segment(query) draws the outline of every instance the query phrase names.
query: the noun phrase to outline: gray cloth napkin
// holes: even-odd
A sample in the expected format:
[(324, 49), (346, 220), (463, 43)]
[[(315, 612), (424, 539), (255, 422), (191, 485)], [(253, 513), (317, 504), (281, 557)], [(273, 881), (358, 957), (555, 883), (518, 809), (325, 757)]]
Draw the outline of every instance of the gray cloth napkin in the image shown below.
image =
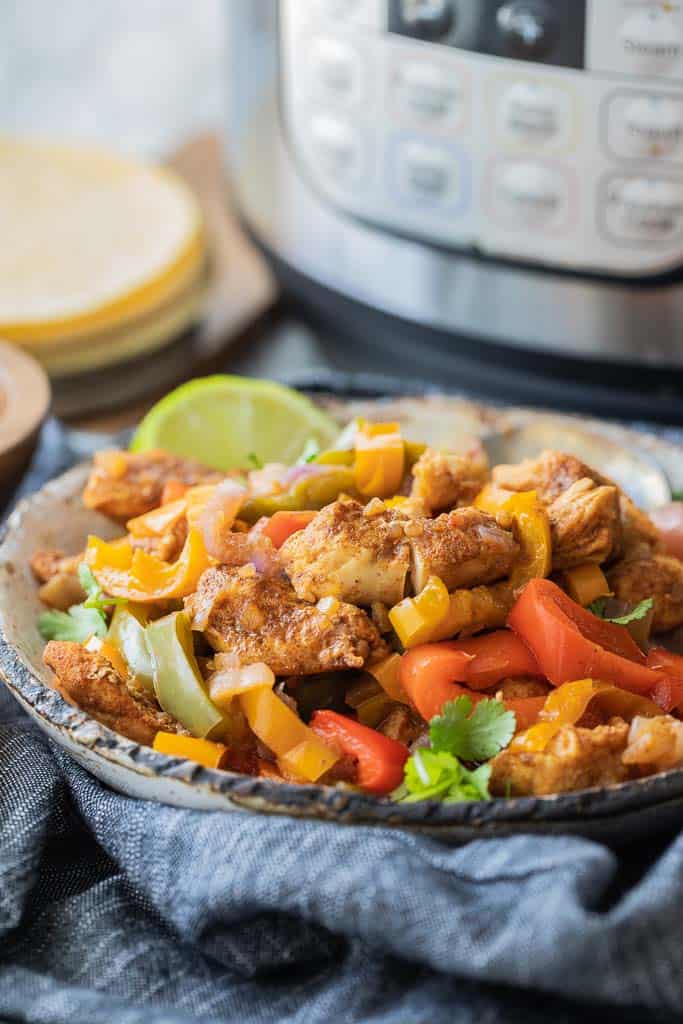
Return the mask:
[(186, 811), (126, 798), (103, 787), (37, 731), (5, 693), (0, 698), (0, 1019), (58, 1024), (176, 1024), (202, 1021), (411, 1024), (596, 1021), (618, 1012), (620, 1021), (680, 1020), (683, 1003), (683, 836), (661, 840), (645, 837), (640, 848), (620, 857), (596, 843), (561, 837), (525, 837), (475, 842), (457, 849), (398, 831), (246, 814)]

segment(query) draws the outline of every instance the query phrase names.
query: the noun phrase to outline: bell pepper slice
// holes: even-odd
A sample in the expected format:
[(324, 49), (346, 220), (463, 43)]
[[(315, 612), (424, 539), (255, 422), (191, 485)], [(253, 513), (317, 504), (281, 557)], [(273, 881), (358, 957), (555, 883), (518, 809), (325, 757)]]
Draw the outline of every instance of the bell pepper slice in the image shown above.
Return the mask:
[(510, 630), (504, 629), (480, 636), (454, 642), (447, 646), (469, 655), (471, 659), (466, 665), (463, 683), (475, 690), (485, 690), (506, 678), (525, 676), (537, 678), (543, 675), (534, 657), (528, 647)]
[[(310, 744), (305, 748), (306, 756), (301, 758), (299, 771), (308, 773), (303, 777), (308, 781), (316, 781), (339, 759), (335, 752), (316, 735), (268, 686), (241, 693), (237, 699), (254, 734), (280, 758), (284, 758), (295, 748), (304, 743)], [(292, 762), (288, 761), (288, 767), (293, 770)]]
[(642, 696), (619, 688), (611, 684), (591, 679), (585, 679), (565, 683), (547, 696), (539, 721), (525, 732), (516, 736), (508, 748), (513, 752), (542, 752), (553, 737), (566, 725), (574, 725), (579, 721), (592, 703), (598, 703), (607, 716), (618, 716), (630, 722), (634, 716), (655, 717), (661, 714), (661, 709), (657, 704)]
[(389, 697), (394, 701), (405, 704), (409, 703), (408, 698), (400, 682), (400, 675), (401, 655), (397, 653), (392, 653), (378, 662), (365, 666), (365, 671), (372, 675)]
[(653, 699), (664, 708), (666, 704), (683, 714), (683, 657), (661, 647), (652, 647), (648, 653), (646, 663), (648, 667), (665, 675), (667, 679), (662, 679), (657, 685), (652, 695)]
[(509, 492), (498, 488), (494, 485), (486, 485), (475, 500), (475, 506), (488, 513), (495, 515), (501, 513), (509, 515), (514, 520), (516, 537), (520, 546), (520, 554), (512, 570), (509, 581), (511, 588), (515, 591), (525, 585), (530, 579), (547, 576), (551, 572), (552, 560), (552, 549), (549, 520), (544, 509), (538, 500), (535, 491), (521, 492)]
[(177, 479), (170, 479), (164, 485), (162, 491), (160, 504), (164, 505), (175, 502), (183, 498), (189, 489), (188, 485)]
[(129, 520), (125, 527), (131, 535), (137, 538), (157, 537), (167, 533), (185, 516), (187, 505), (185, 496), (177, 500), (160, 506), (144, 514)]
[(225, 767), (229, 749), (223, 744), (203, 739), (159, 731), (154, 738), (153, 749), (169, 756), (182, 758), (196, 762), (207, 767), (220, 769)]
[(292, 777), (296, 780), (303, 780), (313, 782), (317, 781), (339, 761), (338, 754), (316, 738), (304, 740), (285, 754), (278, 758), (278, 766), (285, 777)]
[(632, 692), (649, 695), (666, 676), (646, 666), (644, 656), (625, 628), (598, 618), (574, 602), (555, 584), (548, 580), (536, 579), (528, 583), (511, 612), (508, 620), (511, 627), (532, 651), (542, 672), (555, 687), (576, 679), (591, 678), (604, 680)]
[(572, 599), (585, 608), (600, 597), (611, 596), (612, 592), (609, 587), (608, 582), (602, 570), (598, 565), (588, 563), (568, 570), (563, 573), (562, 581), (567, 592)]
[(313, 520), (318, 513), (314, 511), (280, 511), (275, 513), (261, 531), (261, 535), (269, 538), (276, 549), (280, 548), (290, 536), (306, 528)]
[[(506, 669), (525, 666), (524, 674), (538, 675), (539, 671), (529, 653), (524, 654), (516, 640), (510, 643), (506, 640), (500, 644), (500, 659), (494, 663), (494, 646), (488, 651), (488, 636), (462, 642), (428, 644), (410, 650), (401, 659), (400, 682), (407, 695), (421, 716), (428, 722), (442, 711), (444, 704), (461, 696), (468, 696), (474, 704), (488, 696), (472, 688), (468, 676), (480, 683), (486, 681), (491, 685), (510, 674)], [(510, 698), (503, 701), (507, 709), (515, 712), (518, 730), (526, 728), (536, 720), (545, 702), (545, 697)]]
[(196, 737), (207, 738), (220, 727), (225, 727), (226, 718), (208, 697), (194, 653), (192, 633), (188, 616), (183, 612), (175, 612), (149, 624), (146, 630), (146, 639), (154, 667), (154, 688), (157, 699), (162, 709), (175, 718)]
[(407, 648), (429, 641), (438, 626), (448, 613), (450, 606), (450, 596), (446, 587), (439, 577), (431, 576), (418, 596), (403, 599), (389, 611), (389, 619), (402, 645)]
[(398, 433), (374, 433), (359, 433), (356, 440), (355, 476), (357, 489), (364, 497), (391, 497), (400, 489), (405, 469), (405, 450), (403, 441)]
[(178, 560), (174, 563), (168, 563), (139, 549), (133, 550), (128, 541), (108, 543), (89, 536), (85, 556), (85, 560), (105, 593), (112, 596), (125, 598), (143, 604), (184, 597), (196, 590), (199, 578), (212, 563), (207, 553), (201, 531), (191, 528)]
[(119, 652), (132, 673), (148, 692), (154, 693), (154, 664), (148, 649), (146, 639), (146, 630), (147, 620), (145, 607), (135, 608), (131, 605), (123, 606), (119, 605), (115, 608), (106, 639)]
[(280, 511), (319, 510), (335, 500), (343, 493), (356, 493), (354, 468), (342, 466), (321, 466), (321, 474), (303, 478), (289, 490), (278, 494), (260, 495), (246, 498), (240, 510), (240, 518), (252, 525), (264, 516), (269, 517)]
[(357, 784), (365, 791), (378, 795), (384, 795), (392, 791), (402, 782), (404, 765), (409, 755), (409, 750), (404, 744), (384, 736), (377, 731), (330, 710), (318, 710), (311, 718), (311, 729), (326, 742), (337, 747), (343, 754), (354, 758), (357, 762)]

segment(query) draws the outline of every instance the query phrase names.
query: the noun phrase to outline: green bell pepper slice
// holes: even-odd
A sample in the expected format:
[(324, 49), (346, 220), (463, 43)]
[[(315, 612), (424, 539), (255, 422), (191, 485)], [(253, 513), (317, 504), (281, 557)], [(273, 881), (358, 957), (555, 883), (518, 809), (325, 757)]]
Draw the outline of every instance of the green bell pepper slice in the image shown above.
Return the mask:
[(186, 612), (175, 612), (149, 624), (146, 629), (146, 640), (154, 665), (154, 688), (157, 699), (162, 709), (175, 718), (196, 737), (206, 738), (220, 729), (225, 723), (224, 715), (208, 697), (194, 653), (191, 626)]
[(148, 619), (147, 611), (141, 606), (129, 605), (116, 607), (108, 630), (107, 639), (122, 655), (134, 676), (150, 694), (154, 694), (154, 664), (146, 643), (146, 627)]
[(352, 469), (344, 466), (339, 466), (332, 471), (302, 479), (290, 490), (284, 493), (252, 497), (246, 500), (239, 513), (240, 518), (251, 524), (256, 522), (263, 516), (271, 517), (277, 511), (319, 510), (337, 499), (341, 493), (355, 494), (355, 476)]

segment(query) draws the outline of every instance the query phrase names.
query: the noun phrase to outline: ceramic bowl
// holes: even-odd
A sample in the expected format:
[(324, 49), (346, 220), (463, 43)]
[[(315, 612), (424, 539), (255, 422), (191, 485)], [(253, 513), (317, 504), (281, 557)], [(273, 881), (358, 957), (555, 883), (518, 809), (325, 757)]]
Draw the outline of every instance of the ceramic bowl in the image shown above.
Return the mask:
[[(27, 564), (35, 549), (55, 547), (76, 553), (88, 532), (111, 538), (117, 531), (108, 521), (83, 507), (80, 496), (89, 468), (83, 464), (55, 480), (18, 506), (8, 521), (0, 549), (0, 671), (8, 689), (48, 736), (103, 782), (128, 795), (185, 807), (230, 811), (238, 809), (354, 823), (385, 825), (422, 832), (449, 842), (519, 832), (570, 832), (617, 843), (683, 821), (683, 769), (632, 782), (557, 796), (499, 799), (488, 802), (444, 805), (432, 802), (398, 805), (347, 790), (311, 785), (300, 786), (203, 768), (193, 763), (167, 757), (118, 735), (64, 701), (52, 686), (51, 673), (41, 664), (42, 642), (35, 625), (39, 607), (37, 588)], [(592, 443), (595, 462), (619, 445), (624, 465), (631, 465), (642, 487), (642, 474), (663, 469), (676, 489), (683, 487), (683, 450), (658, 438), (635, 434), (618, 427), (519, 410), (502, 413), (490, 408), (443, 398), (403, 402), (349, 404), (332, 403), (340, 419), (360, 408), (368, 415), (401, 417), (407, 426), (429, 417), (437, 430), (459, 438), (464, 432), (501, 435), (522, 423), (551, 432), (556, 439), (580, 431), (583, 445)]]

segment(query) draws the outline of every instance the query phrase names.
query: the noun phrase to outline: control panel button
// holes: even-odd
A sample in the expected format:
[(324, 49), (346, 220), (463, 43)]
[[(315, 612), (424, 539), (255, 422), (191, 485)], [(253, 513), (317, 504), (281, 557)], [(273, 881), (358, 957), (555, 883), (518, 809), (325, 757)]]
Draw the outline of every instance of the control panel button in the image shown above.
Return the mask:
[(625, 55), (638, 70), (655, 72), (662, 70), (679, 59), (682, 51), (681, 31), (678, 24), (668, 13), (654, 7), (646, 10), (640, 10), (630, 15), (624, 23), (620, 35), (621, 42)]
[(640, 178), (616, 178), (608, 185), (606, 218), (608, 231), (618, 239), (637, 242), (669, 242), (681, 233), (683, 226), (683, 185), (670, 180)]
[(551, 87), (533, 82), (520, 81), (512, 85), (503, 93), (500, 103), (500, 126), (504, 135), (523, 141), (543, 143), (555, 138), (559, 133), (565, 108), (561, 94)]
[(557, 38), (557, 23), (549, 4), (544, 0), (513, 0), (502, 5), (497, 12), (497, 24), (503, 46), (503, 51), (506, 55), (519, 59), (532, 59), (547, 56), (554, 46)]
[(437, 40), (443, 38), (454, 29), (456, 20), (455, 11), (453, 0), (398, 0), (398, 18), (401, 31), (407, 35), (426, 40)]
[(400, 144), (397, 149), (397, 172), (400, 191), (416, 199), (431, 202), (444, 203), (456, 197), (459, 190), (459, 181), (458, 166), (450, 150), (445, 148), (416, 141), (408, 141)]
[(465, 89), (455, 73), (440, 66), (423, 62), (410, 61), (397, 63), (392, 76), (392, 89), (394, 106), (397, 111), (422, 121), (444, 121), (458, 116), (463, 105)]
[(678, 147), (683, 137), (683, 104), (670, 98), (644, 95), (636, 97), (627, 102), (623, 111), (621, 129), (625, 149), (635, 156), (650, 157), (654, 158), (672, 154)]
[(538, 163), (525, 161), (501, 164), (495, 169), (493, 177), (493, 201), (495, 209), (501, 218), (520, 227), (541, 228), (557, 227), (565, 220), (569, 199), (569, 187), (566, 177), (559, 169)]
[(312, 91), (325, 100), (340, 102), (347, 104), (359, 101), (362, 93), (362, 59), (356, 48), (342, 40), (330, 38), (320, 38), (313, 41), (310, 51), (310, 68)]
[(361, 175), (363, 151), (359, 135), (349, 123), (327, 114), (320, 114), (313, 117), (310, 126), (310, 137), (320, 170), (345, 182), (356, 180)]

